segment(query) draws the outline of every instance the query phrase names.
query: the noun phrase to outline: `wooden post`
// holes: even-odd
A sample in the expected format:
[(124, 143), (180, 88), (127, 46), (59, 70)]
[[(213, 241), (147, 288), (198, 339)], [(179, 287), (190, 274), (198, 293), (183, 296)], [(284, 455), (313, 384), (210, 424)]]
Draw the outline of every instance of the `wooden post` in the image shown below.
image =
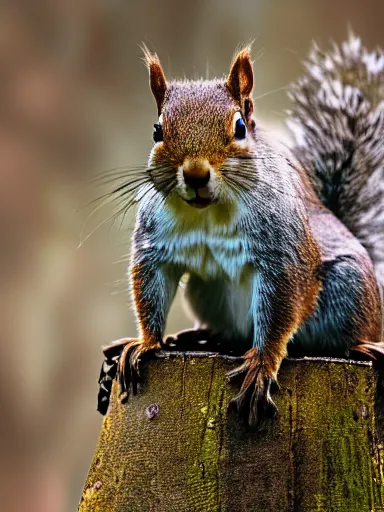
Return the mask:
[(113, 390), (110, 410), (104, 421), (100, 437), (79, 506), (79, 512), (244, 512), (359, 512), (384, 511), (384, 495), (382, 453), (375, 426), (374, 400), (376, 385), (375, 373), (370, 363), (320, 359), (285, 360), (279, 374), (280, 390), (273, 396), (280, 410), (279, 418), (262, 433), (249, 433), (227, 409), (228, 403), (238, 390), (225, 380), (225, 374), (235, 363), (233, 359), (215, 355), (190, 353), (186, 356), (176, 355), (149, 363), (145, 373), (146, 379), (138, 396), (132, 398), (123, 406), (118, 403), (116, 385)]

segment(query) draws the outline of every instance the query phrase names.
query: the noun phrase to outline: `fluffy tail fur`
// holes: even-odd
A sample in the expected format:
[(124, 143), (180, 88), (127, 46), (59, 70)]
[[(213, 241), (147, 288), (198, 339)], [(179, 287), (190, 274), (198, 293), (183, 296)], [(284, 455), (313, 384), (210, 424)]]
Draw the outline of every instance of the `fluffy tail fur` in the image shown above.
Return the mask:
[(316, 192), (324, 204), (337, 215), (368, 251), (374, 264), (381, 291), (384, 286), (384, 53), (380, 50), (370, 53), (362, 46), (359, 39), (351, 35), (348, 41), (338, 47), (335, 43), (331, 52), (325, 53), (314, 44), (306, 65), (306, 74), (291, 87), (289, 92), (293, 105), (288, 124), (296, 140), (295, 154), (308, 171)]

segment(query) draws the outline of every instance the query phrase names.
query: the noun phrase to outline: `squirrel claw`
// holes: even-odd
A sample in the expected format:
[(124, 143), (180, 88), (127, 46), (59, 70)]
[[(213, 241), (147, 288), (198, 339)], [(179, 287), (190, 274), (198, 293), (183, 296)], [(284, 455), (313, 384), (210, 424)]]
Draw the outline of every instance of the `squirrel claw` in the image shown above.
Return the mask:
[(234, 410), (249, 428), (253, 430), (259, 430), (267, 424), (267, 422), (275, 418), (278, 413), (278, 409), (270, 396), (271, 386), (278, 386), (277, 381), (272, 376), (268, 375), (266, 371), (263, 367), (262, 363), (252, 364), (250, 359), (247, 359), (242, 365), (228, 373), (227, 377), (229, 381), (236, 380), (246, 373), (240, 392), (236, 397), (231, 400), (229, 407)]
[[(278, 409), (264, 386), (261, 388), (256, 385), (253, 390), (249, 388), (238, 395), (230, 402), (230, 408), (236, 411), (239, 417), (243, 420), (244, 424), (252, 430), (260, 430), (278, 415)], [(267, 388), (270, 387), (268, 383)]]
[(230, 382), (231, 383), (237, 381), (247, 373), (249, 368), (249, 363), (247, 360), (239, 366), (230, 371), (226, 373), (226, 377), (229, 383)]
[(131, 390), (133, 395), (137, 395), (137, 384), (140, 379), (139, 364), (141, 362), (140, 357), (143, 352), (143, 345), (138, 339), (131, 339), (125, 346), (119, 359), (117, 374), (120, 387), (120, 399), (121, 403), (125, 403), (128, 399)]

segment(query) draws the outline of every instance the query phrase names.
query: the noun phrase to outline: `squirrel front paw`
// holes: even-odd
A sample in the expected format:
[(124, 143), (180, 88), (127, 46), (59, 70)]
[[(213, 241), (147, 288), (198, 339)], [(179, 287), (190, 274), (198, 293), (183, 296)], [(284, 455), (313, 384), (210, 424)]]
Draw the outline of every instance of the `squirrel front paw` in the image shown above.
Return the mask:
[(275, 418), (278, 413), (278, 409), (271, 397), (271, 387), (274, 385), (278, 386), (274, 374), (257, 354), (256, 349), (252, 349), (246, 353), (244, 363), (227, 374), (228, 381), (237, 380), (245, 375), (239, 394), (230, 401), (230, 408), (236, 411), (238, 415), (244, 422), (247, 426), (253, 430), (261, 429), (267, 422)]

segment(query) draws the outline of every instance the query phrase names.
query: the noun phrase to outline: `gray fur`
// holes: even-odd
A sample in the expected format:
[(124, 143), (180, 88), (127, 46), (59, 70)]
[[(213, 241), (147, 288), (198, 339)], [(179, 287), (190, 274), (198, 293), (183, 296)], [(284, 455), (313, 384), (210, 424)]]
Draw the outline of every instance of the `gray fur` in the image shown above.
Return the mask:
[[(163, 202), (160, 193), (149, 199), (145, 195), (139, 206), (133, 248), (133, 263), (144, 264), (149, 267), (148, 273), (154, 279), (154, 269), (165, 268), (168, 275), (179, 276), (186, 272), (191, 275), (186, 292), (186, 298), (200, 323), (208, 325), (213, 332), (225, 333), (226, 338), (242, 343), (248, 342), (249, 346), (263, 346), (264, 338), (261, 327), (266, 321), (267, 310), (259, 300), (262, 288), (265, 296), (276, 293), (275, 288), (260, 277), (273, 271), (276, 276), (283, 275), (288, 265), (296, 266), (299, 258), (297, 243), (308, 222), (299, 176), (285, 148), (272, 142), (264, 131), (258, 128), (256, 136), (249, 134), (253, 157), (248, 160), (231, 159), (223, 166), (239, 173), (248, 166), (252, 169), (252, 176), (247, 177), (253, 188), (239, 195), (226, 184), (221, 183), (220, 201), (207, 209), (199, 211), (186, 205), (176, 190)], [(160, 280), (156, 279), (155, 293), (160, 294)], [(155, 302), (159, 305), (163, 300), (162, 293)], [(173, 298), (174, 292), (171, 297), (167, 297), (167, 306)]]

